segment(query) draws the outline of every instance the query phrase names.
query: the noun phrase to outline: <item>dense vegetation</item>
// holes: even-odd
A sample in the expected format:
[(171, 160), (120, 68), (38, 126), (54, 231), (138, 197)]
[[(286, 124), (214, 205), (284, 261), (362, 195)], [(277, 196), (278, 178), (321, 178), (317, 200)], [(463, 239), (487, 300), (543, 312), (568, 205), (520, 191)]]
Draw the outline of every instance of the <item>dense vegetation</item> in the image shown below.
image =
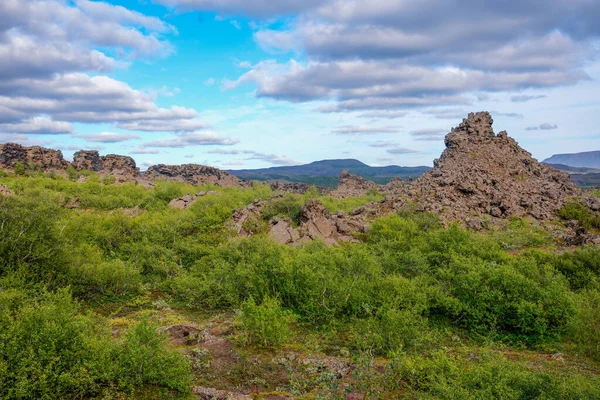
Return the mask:
[[(281, 391), (303, 398), (345, 398), (345, 393), (358, 393), (365, 398), (520, 399), (600, 399), (600, 249), (596, 246), (559, 249), (545, 229), (519, 218), (483, 233), (472, 233), (454, 224), (444, 228), (435, 215), (407, 211), (377, 219), (360, 243), (331, 248), (317, 242), (296, 248), (275, 244), (263, 233), (250, 238), (235, 238), (228, 223), (233, 210), (260, 198), (267, 200), (263, 218), (281, 215), (296, 219), (302, 203), (317, 192), (268, 200), (273, 193), (265, 184), (248, 189), (201, 188), (215, 192), (201, 198), (187, 211), (168, 208), (169, 200), (202, 189), (180, 184), (159, 182), (150, 190), (131, 184), (117, 186), (90, 173), (86, 183), (76, 183), (59, 176), (41, 176), (0, 176), (0, 182), (17, 194), (0, 198), (0, 399), (102, 398), (185, 398), (193, 385), (260, 391)], [(237, 354), (234, 365), (224, 365), (200, 347), (171, 345), (162, 327), (183, 322), (221, 330)], [(342, 360), (354, 366), (346, 375), (299, 360), (316, 358)], [(377, 197), (344, 199), (320, 198), (329, 210), (349, 210)], [(570, 205), (560, 213), (565, 219), (580, 219), (593, 230), (597, 222), (577, 205)]]

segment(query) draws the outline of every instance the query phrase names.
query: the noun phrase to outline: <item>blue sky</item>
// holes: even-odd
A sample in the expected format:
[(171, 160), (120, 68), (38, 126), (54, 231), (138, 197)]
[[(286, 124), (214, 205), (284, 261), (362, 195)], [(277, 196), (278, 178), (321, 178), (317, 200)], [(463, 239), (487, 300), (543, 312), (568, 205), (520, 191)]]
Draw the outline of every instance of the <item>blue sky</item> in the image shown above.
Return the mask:
[(131, 154), (142, 168), (154, 164), (200, 163), (227, 169), (253, 168), (304, 163), (327, 158), (355, 158), (372, 165), (430, 165), (444, 148), (443, 136), (471, 111), (491, 111), (497, 132), (504, 129), (539, 160), (556, 153), (600, 150), (600, 23), (600, 6), (596, 0), (568, 0), (497, 2), (429, 0), (277, 0), (135, 0), (102, 2), (83, 0), (3, 0), (0, 6), (0, 141), (60, 148), (68, 159), (78, 149), (98, 149), (102, 153)]

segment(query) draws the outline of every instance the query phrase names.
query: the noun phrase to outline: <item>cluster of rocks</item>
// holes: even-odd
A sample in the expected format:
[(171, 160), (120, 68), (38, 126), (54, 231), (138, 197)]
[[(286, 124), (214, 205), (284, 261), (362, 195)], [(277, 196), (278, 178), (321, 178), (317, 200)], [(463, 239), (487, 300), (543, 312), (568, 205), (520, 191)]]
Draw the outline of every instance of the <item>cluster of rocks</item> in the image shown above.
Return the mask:
[[(300, 226), (296, 229), (288, 219), (275, 219), (271, 221), (269, 234), (276, 242), (294, 245), (317, 239), (331, 245), (347, 241), (354, 241), (357, 233), (366, 232), (370, 219), (408, 207), (421, 211), (436, 212), (444, 222), (458, 221), (475, 230), (483, 229), (485, 219), (491, 222), (512, 217), (529, 217), (542, 222), (556, 219), (558, 211), (570, 201), (579, 201), (595, 212), (600, 212), (600, 201), (583, 192), (569, 179), (569, 175), (537, 161), (504, 131), (495, 134), (492, 128), (493, 121), (489, 112), (470, 113), (458, 127), (452, 129), (445, 139), (446, 148), (439, 159), (434, 161), (434, 168), (415, 181), (405, 182), (396, 178), (384, 187), (345, 171), (341, 174), (339, 187), (330, 194), (336, 197), (362, 196), (373, 190), (387, 195), (383, 200), (367, 204), (354, 210), (347, 215), (340, 213), (332, 215), (317, 201), (310, 200), (302, 209)], [(582, 231), (582, 227), (570, 226), (561, 234), (565, 235), (565, 243), (589, 242), (597, 239)], [(234, 215), (234, 219), (243, 216), (239, 221), (250, 219), (261, 210), (262, 203), (258, 202)], [(245, 237), (253, 233), (243, 229), (240, 223), (238, 233)]]
[(241, 180), (235, 176), (219, 169), (212, 167), (194, 164), (172, 165), (159, 164), (148, 168), (144, 174), (144, 178), (150, 180), (160, 179), (164, 180), (191, 184), (194, 185), (201, 185), (210, 184), (222, 187), (247, 187), (250, 183)]
[(39, 146), (25, 147), (21, 145), (13, 143), (7, 143), (0, 146), (0, 167), (7, 168), (14, 168), (17, 163), (31, 163), (45, 170), (57, 169), (58, 170), (68, 168), (69, 162), (63, 159), (62, 151), (44, 148)]
[[(345, 242), (358, 242), (355, 234), (368, 232), (368, 225), (361, 215), (349, 216), (341, 212), (334, 214), (330, 213), (319, 200), (308, 200), (300, 210), (300, 222), (297, 227), (289, 218), (273, 218), (269, 223), (268, 234), (276, 243), (298, 246), (318, 239), (328, 245), (335, 245)], [(249, 237), (257, 233), (256, 230), (260, 230), (262, 214), (265, 204), (262, 200), (256, 200), (251, 204), (234, 212), (232, 219), (234, 229), (238, 237)]]
[(82, 150), (75, 153), (71, 164), (77, 171), (87, 170), (97, 172), (104, 176), (113, 176), (117, 182), (125, 182), (135, 180), (140, 177), (140, 172), (134, 159), (130, 157), (112, 154), (101, 156), (97, 150)]

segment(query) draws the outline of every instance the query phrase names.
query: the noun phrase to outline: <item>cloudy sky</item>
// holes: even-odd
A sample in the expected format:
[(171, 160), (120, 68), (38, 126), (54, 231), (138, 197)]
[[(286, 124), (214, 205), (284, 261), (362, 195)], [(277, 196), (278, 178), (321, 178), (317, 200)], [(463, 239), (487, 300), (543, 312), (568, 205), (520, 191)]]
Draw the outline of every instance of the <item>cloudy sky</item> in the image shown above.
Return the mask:
[(556, 153), (600, 150), (600, 6), (597, 0), (526, 0), (501, 2), (465, 0), (128, 0), (106, 2), (82, 0), (1, 0), (0, 5), (0, 141), (60, 148), (68, 159), (79, 148), (131, 155), (142, 166), (159, 163), (201, 163), (229, 169), (288, 165), (329, 158), (355, 158), (372, 165), (430, 165), (443, 149), (443, 136), (470, 111), (490, 110), (494, 117), (496, 131), (506, 130), (540, 160)]

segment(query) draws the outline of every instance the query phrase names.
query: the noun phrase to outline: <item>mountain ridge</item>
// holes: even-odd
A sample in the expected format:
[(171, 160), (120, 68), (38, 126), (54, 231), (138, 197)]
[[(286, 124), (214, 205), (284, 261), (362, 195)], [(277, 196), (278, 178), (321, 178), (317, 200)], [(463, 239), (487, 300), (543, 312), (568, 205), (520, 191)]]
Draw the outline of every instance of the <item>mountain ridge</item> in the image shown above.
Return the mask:
[(386, 184), (394, 177), (398, 177), (403, 179), (416, 178), (420, 176), (431, 168), (426, 166), (408, 167), (392, 165), (377, 167), (370, 166), (356, 159), (328, 159), (311, 162), (307, 164), (291, 166), (284, 166), (254, 169), (228, 170), (225, 171), (241, 179), (262, 180), (272, 180), (296, 182), (325, 186), (334, 187), (339, 183), (339, 176), (345, 170), (358, 175), (365, 179), (371, 180), (379, 184)]
[(555, 154), (548, 158), (543, 161), (544, 163), (565, 165), (571, 167), (585, 168), (600, 169), (600, 150), (595, 151), (591, 151), (575, 153)]

